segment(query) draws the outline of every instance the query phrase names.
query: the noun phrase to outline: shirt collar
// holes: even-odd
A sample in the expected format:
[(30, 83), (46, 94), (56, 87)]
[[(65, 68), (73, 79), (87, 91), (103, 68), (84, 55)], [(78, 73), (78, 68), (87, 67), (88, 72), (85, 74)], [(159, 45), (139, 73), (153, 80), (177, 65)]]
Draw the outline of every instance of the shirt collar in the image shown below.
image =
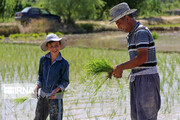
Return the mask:
[(128, 34), (128, 36), (132, 35), (136, 29), (140, 24), (140, 22), (136, 22), (132, 32)]
[[(59, 61), (63, 59), (62, 58), (60, 51), (59, 54), (55, 61)], [(51, 59), (51, 55), (50, 52), (46, 54), (45, 57), (49, 58), (50, 59)]]

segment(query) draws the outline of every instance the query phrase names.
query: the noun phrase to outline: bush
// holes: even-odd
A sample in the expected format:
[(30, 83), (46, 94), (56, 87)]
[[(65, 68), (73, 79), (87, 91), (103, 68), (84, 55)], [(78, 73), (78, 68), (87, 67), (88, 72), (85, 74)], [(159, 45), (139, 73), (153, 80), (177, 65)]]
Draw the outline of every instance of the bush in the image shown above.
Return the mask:
[(4, 42), (4, 35), (1, 35), (0, 38), (0, 42)]
[(33, 33), (32, 35), (33, 39), (34, 37), (35, 39), (39, 37), (39, 35), (35, 33)]
[(12, 41), (24, 41), (37, 40), (45, 39), (46, 33), (41, 33), (37, 34), (37, 33), (28, 34), (24, 34), (20, 33), (21, 34), (13, 34), (9, 35), (9, 39)]
[(11, 34), (10, 36), (9, 34), (9, 39), (13, 41), (16, 41), (18, 39), (19, 35), (20, 34)]
[(46, 35), (46, 33), (39, 33), (39, 37), (45, 37)]
[(82, 29), (86, 30), (87, 33), (92, 32), (93, 32), (94, 29), (94, 25), (93, 24), (89, 24), (85, 23), (86, 24), (79, 24), (79, 25)]
[(153, 31), (152, 34), (154, 40), (159, 38), (159, 35), (155, 32), (157, 31)]
[(8, 25), (10, 26), (6, 25), (2, 25), (1, 27), (0, 25), (0, 35), (5, 35), (3, 36), (7, 37), (11, 34), (19, 33), (20, 32), (18, 26), (16, 25)]
[(59, 32), (54, 33), (59, 37), (61, 37), (65, 34)]

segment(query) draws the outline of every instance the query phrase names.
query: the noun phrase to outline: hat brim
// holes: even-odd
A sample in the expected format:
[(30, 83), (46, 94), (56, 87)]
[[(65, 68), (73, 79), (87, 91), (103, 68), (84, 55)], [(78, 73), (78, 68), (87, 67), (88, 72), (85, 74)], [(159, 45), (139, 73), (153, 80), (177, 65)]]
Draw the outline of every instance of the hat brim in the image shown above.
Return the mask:
[(136, 9), (132, 9), (128, 10), (118, 16), (112, 20), (111, 20), (109, 24), (111, 24), (116, 21), (125, 16), (135, 12), (138, 10)]
[(43, 51), (47, 51), (46, 44), (51, 41), (61, 41), (62, 47), (59, 49), (61, 50), (65, 48), (66, 44), (66, 39), (65, 38), (62, 38), (58, 39), (50, 39), (52, 40), (42, 42), (42, 45), (41, 43), (40, 47), (42, 50)]

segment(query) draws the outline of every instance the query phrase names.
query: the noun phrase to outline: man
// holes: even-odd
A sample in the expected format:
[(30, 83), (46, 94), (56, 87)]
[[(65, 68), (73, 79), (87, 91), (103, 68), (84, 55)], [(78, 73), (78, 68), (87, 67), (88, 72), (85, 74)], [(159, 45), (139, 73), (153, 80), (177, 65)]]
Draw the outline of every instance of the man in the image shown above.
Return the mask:
[(118, 28), (124, 31), (129, 33), (127, 36), (128, 50), (130, 58), (130, 60), (114, 67), (113, 76), (117, 78), (121, 78), (122, 76), (123, 71), (127, 69), (132, 69), (130, 75), (131, 76), (130, 83), (130, 93), (131, 115), (131, 119), (134, 120), (157, 120), (158, 110), (159, 112), (161, 102), (160, 95), (160, 81), (158, 72), (156, 66), (157, 63), (156, 56), (154, 41), (151, 33), (149, 30), (134, 19), (133, 14), (138, 10), (134, 9), (130, 9), (127, 3), (121, 3), (111, 8), (110, 13), (113, 18), (113, 19), (110, 23), (116, 22)]

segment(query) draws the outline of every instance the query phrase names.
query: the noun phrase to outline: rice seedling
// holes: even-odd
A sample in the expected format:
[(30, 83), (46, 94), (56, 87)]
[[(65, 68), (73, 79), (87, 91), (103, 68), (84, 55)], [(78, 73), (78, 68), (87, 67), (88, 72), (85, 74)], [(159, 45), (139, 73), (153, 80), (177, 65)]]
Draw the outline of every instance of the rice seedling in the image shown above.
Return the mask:
[(109, 117), (109, 119), (113, 119), (117, 113), (118, 112), (114, 109), (113, 109)]
[(14, 99), (14, 102), (17, 104), (21, 104), (29, 98), (27, 95), (26, 97), (22, 97)]
[[(14, 102), (17, 104), (21, 104), (27, 100), (27, 99), (32, 98), (34, 97), (28, 96), (23, 96), (25, 97), (21, 97), (14, 99)], [(55, 94), (57, 95), (67, 92), (65, 91), (61, 92)], [(52, 95), (50, 93), (49, 96), (46, 97), (51, 97)], [(38, 98), (38, 95), (37, 96)]]
[(111, 63), (109, 63), (104, 59), (100, 60), (97, 59), (89, 61), (87, 65), (85, 66), (85, 70), (86, 70), (88, 75), (97, 75), (104, 72), (107, 73), (107, 78), (111, 78), (112, 77), (113, 67), (109, 64)]
[(159, 35), (155, 32), (157, 31), (153, 31), (152, 34), (152, 35), (155, 40), (159, 38)]

